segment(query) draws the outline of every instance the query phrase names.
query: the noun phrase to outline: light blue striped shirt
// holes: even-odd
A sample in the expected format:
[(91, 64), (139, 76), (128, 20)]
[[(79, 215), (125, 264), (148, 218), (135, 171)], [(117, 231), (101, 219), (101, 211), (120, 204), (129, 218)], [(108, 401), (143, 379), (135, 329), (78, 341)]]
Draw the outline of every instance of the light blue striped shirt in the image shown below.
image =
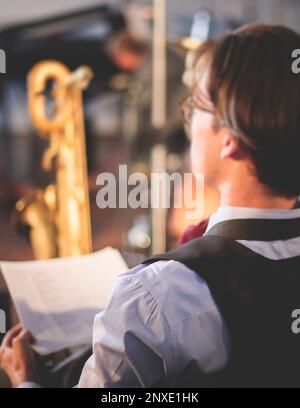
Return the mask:
[[(120, 276), (116, 284), (109, 304), (106, 310), (96, 316), (94, 325), (93, 354), (85, 365), (79, 383), (79, 387), (149, 387), (155, 385), (170, 387), (175, 384), (185, 368), (194, 360), (201, 372), (212, 372), (223, 367), (227, 363), (230, 341), (226, 326), (207, 285), (197, 274), (177, 261), (160, 261), (148, 266), (140, 265)], [(207, 230), (220, 221), (241, 218), (300, 218), (300, 209), (284, 210), (276, 210), (235, 207), (221, 207), (210, 218)], [(262, 242), (256, 241), (239, 241), (244, 245), (268, 258), (279, 259), (300, 255), (300, 237), (283, 241)]]
[[(85, 364), (78, 387), (141, 387), (160, 386), (171, 387), (175, 384), (185, 368), (193, 361), (202, 372), (212, 372), (223, 367), (227, 363), (230, 347), (230, 339), (223, 319), (205, 281), (181, 263), (174, 261), (160, 261), (147, 266), (140, 265), (119, 276), (107, 309), (96, 316), (94, 324), (93, 343), (93, 354)], [(284, 210), (275, 210), (238, 207), (221, 207), (210, 218), (207, 230), (217, 223), (226, 220), (242, 218), (300, 218), (300, 209)], [(283, 241), (264, 242), (260, 241), (239, 241), (244, 245), (267, 258), (274, 259), (289, 258), (300, 254), (300, 237)]]

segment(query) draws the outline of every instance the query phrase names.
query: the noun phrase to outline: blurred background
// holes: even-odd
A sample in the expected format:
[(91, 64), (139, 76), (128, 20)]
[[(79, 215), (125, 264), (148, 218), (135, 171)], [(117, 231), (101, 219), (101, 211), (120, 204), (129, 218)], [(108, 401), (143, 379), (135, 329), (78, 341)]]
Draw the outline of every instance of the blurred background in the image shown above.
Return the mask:
[[(29, 117), (26, 79), (30, 70), (37, 62), (47, 59), (59, 60), (72, 70), (81, 65), (87, 65), (94, 71), (94, 77), (84, 95), (83, 104), (87, 155), (93, 250), (97, 250), (109, 245), (116, 247), (125, 252), (138, 255), (142, 258), (150, 254), (157, 233), (161, 245), (170, 248), (176, 245), (180, 236), (188, 226), (184, 209), (155, 214), (149, 209), (99, 209), (96, 204), (96, 195), (99, 188), (96, 184), (96, 176), (103, 172), (112, 172), (118, 178), (119, 164), (127, 164), (130, 172), (138, 171), (149, 175), (155, 164), (155, 145), (163, 148), (164, 166), (167, 171), (189, 171), (189, 142), (181, 123), (179, 103), (189, 91), (184, 73), (188, 57), (193, 49), (202, 41), (248, 22), (280, 23), (298, 31), (300, 27), (300, 2), (296, 0), (166, 0), (166, 36), (158, 23), (155, 27), (154, 18), (155, 1), (137, 0), (84, 0), (1, 0), (0, 25), (0, 48), (6, 51), (6, 74), (0, 74), (0, 260), (27, 260), (35, 258), (27, 234), (20, 233), (15, 206), (19, 199), (47, 186), (53, 179), (53, 172), (44, 172), (41, 167), (42, 156), (48, 144), (48, 140), (39, 136)], [(166, 114), (161, 121), (153, 119), (153, 110), (159, 113), (160, 105), (156, 106), (160, 91), (155, 82), (164, 78), (159, 76), (159, 66), (163, 70), (166, 63), (166, 82), (161, 89), (162, 98), (166, 100)], [(208, 217), (218, 204), (218, 195), (206, 186), (203, 213), (198, 222)], [(7, 308), (8, 302), (4, 282), (0, 278), (0, 294), (1, 308)], [(165, 61), (158, 60), (163, 52), (165, 56)], [(163, 44), (157, 44), (160, 34)], [(164, 223), (159, 222), (164, 217)]]

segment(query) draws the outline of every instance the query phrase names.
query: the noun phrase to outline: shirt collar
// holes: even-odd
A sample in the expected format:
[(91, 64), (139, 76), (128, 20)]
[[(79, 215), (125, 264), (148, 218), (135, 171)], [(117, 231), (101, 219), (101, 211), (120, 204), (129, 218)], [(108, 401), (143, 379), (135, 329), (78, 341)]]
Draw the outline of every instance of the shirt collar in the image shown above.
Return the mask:
[(236, 219), (247, 219), (251, 218), (258, 219), (289, 219), (296, 218), (300, 217), (300, 208), (290, 209), (281, 209), (283, 210), (275, 209), (267, 209), (242, 207), (224, 206), (220, 206), (215, 213), (210, 216), (206, 232), (219, 222)]

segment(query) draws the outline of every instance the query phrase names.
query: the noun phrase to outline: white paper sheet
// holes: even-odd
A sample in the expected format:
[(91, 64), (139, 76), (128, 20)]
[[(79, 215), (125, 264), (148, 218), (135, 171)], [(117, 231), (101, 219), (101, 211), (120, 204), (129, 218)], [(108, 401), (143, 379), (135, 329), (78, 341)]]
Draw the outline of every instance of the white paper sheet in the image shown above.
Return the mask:
[(66, 348), (86, 344), (91, 344), (94, 316), (105, 308), (109, 300), (115, 280), (119, 274), (124, 272), (128, 269), (125, 262), (119, 252), (109, 247), (92, 254), (74, 258), (60, 258), (48, 260), (19, 262), (0, 262), (1, 269), (14, 302), (21, 322), (33, 334), (37, 341), (35, 347), (37, 352), (45, 355)]

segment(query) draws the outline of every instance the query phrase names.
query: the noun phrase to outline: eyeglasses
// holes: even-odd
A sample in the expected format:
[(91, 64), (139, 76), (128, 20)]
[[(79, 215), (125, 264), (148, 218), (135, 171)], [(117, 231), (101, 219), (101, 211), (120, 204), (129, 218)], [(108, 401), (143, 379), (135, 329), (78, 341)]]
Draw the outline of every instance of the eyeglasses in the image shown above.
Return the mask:
[(191, 125), (192, 119), (195, 112), (199, 111), (208, 113), (213, 114), (215, 113), (213, 109), (207, 107), (202, 103), (201, 99), (197, 97), (193, 94), (188, 96), (183, 99), (180, 105), (180, 109), (183, 121), (189, 126)]
[(205, 112), (214, 115), (216, 122), (217, 127), (223, 126), (229, 129), (232, 134), (243, 142), (250, 150), (255, 151), (257, 150), (256, 142), (252, 140), (248, 137), (243, 134), (240, 130), (235, 128), (231, 125), (225, 120), (221, 118), (217, 115), (215, 110), (211, 107), (207, 107), (207, 103), (205, 105), (203, 98), (197, 89), (193, 94), (185, 97), (180, 104), (180, 109), (183, 121), (187, 125), (186, 132), (187, 137), (191, 140), (191, 124), (193, 116), (195, 112)]

